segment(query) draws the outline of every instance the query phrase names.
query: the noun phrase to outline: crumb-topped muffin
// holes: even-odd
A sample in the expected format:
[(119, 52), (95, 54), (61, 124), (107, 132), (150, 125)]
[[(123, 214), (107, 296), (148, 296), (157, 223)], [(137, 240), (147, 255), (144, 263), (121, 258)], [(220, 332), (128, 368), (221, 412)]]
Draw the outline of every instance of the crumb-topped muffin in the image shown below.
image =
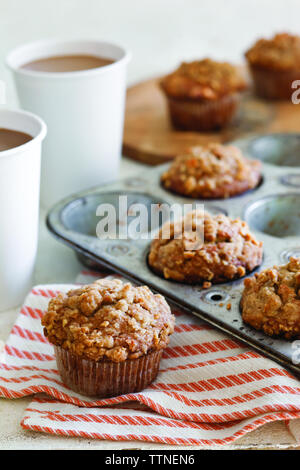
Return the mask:
[(286, 33), (277, 34), (270, 39), (260, 39), (245, 53), (252, 74), (257, 94), (263, 98), (276, 99), (289, 99), (293, 93), (292, 82), (299, 79), (300, 73), (300, 36), (293, 35)]
[[(148, 260), (151, 268), (166, 278), (185, 283), (202, 284), (204, 288), (210, 287), (212, 283), (224, 282), (242, 277), (247, 273), (251, 271), (261, 264), (263, 251), (262, 244), (250, 232), (247, 223), (239, 219), (233, 220), (223, 214), (212, 215), (195, 211), (190, 211), (185, 218), (175, 222), (169, 222), (163, 226), (158, 235), (152, 242)], [(195, 238), (196, 229), (202, 234), (202, 239)]]
[(161, 82), (161, 86), (168, 100), (170, 115), (173, 125), (181, 129), (190, 130), (211, 130), (225, 126), (232, 118), (236, 111), (240, 92), (244, 90), (247, 86), (246, 82), (239, 69), (231, 64), (224, 62), (218, 62), (207, 58), (205, 59), (188, 63), (182, 63), (177, 70), (163, 78)]
[(238, 148), (231, 145), (224, 145), (212, 143), (205, 147), (200, 146), (196, 147), (192, 147), (186, 155), (178, 156), (161, 178), (162, 183), (165, 188), (178, 194), (193, 198), (226, 198), (240, 194), (257, 186), (261, 179), (261, 162), (257, 160), (251, 160), (243, 156), (242, 152)]
[(167, 303), (161, 295), (154, 295), (147, 286), (136, 287), (118, 280), (101, 279), (91, 284), (70, 291), (66, 294), (61, 293), (49, 302), (48, 309), (42, 319), (45, 334), (50, 342), (54, 345), (59, 372), (65, 384), (75, 391), (87, 395), (104, 397), (139, 391), (151, 383), (157, 375), (162, 352), (169, 342), (169, 337), (174, 328), (174, 318)]
[(244, 283), (245, 285), (241, 301), (242, 315), (243, 320), (257, 330), (261, 330), (266, 334), (270, 336), (277, 336), (281, 335), (288, 339), (295, 337), (300, 337), (300, 258), (291, 258), (287, 264), (266, 269), (252, 278), (245, 279)]

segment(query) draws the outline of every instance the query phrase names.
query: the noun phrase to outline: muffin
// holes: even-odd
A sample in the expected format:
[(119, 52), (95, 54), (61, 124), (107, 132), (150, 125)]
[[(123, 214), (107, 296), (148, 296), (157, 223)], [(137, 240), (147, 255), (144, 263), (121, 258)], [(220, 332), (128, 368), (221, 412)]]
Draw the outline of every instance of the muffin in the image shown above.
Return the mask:
[(48, 309), (42, 319), (45, 335), (54, 346), (58, 369), (63, 381), (70, 389), (87, 396), (107, 397), (136, 392), (145, 388), (156, 378), (162, 353), (169, 341), (169, 337), (174, 329), (174, 318), (167, 303), (161, 295), (154, 295), (147, 286), (136, 287), (118, 280), (101, 279), (91, 284), (60, 294), (49, 302)]
[(291, 95), (295, 91), (292, 87), (292, 81), (300, 79), (300, 36), (284, 33), (276, 34), (272, 39), (260, 39), (245, 53), (253, 79), (256, 92), (258, 96), (268, 99), (291, 99)]
[(252, 278), (248, 278), (244, 282), (245, 285), (241, 300), (242, 318), (246, 323), (270, 336), (282, 336), (287, 339), (296, 338), (300, 338), (300, 258), (291, 258), (287, 264), (266, 269)]
[(238, 107), (240, 92), (246, 89), (247, 85), (245, 80), (238, 68), (228, 63), (217, 62), (207, 58), (202, 60), (189, 63), (182, 63), (179, 68), (162, 80), (160, 84), (167, 98), (170, 116), (172, 124), (177, 128), (185, 130), (198, 131), (207, 131), (222, 128), (230, 122), (235, 114)]
[[(148, 260), (151, 269), (165, 278), (185, 283), (194, 284), (202, 284), (204, 288), (210, 287), (212, 283), (217, 283), (229, 281), (240, 278), (261, 264), (263, 251), (261, 243), (250, 232), (247, 224), (239, 219), (233, 220), (223, 214), (213, 215), (199, 211), (191, 211), (181, 220), (175, 222), (169, 222), (162, 227), (157, 238), (152, 241)], [(197, 236), (196, 230), (201, 233), (202, 237)]]
[(192, 147), (186, 155), (178, 156), (162, 176), (161, 181), (164, 187), (171, 191), (181, 195), (193, 198), (205, 198), (209, 199), (218, 198), (226, 198), (240, 194), (257, 186), (261, 179), (261, 161), (247, 159), (237, 147), (212, 143), (205, 147), (200, 146), (196, 147)]

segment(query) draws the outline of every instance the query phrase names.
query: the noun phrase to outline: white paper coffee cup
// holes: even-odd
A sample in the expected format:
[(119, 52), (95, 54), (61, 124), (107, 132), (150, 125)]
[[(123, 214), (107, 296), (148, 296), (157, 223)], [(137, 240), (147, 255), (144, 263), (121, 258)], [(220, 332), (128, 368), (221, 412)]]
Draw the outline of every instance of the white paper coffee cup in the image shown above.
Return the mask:
[(14, 148), (0, 152), (0, 212), (1, 216), (0, 231), (0, 311), (14, 307), (20, 304), (31, 287), (35, 263), (38, 240), (39, 199), (40, 179), (41, 144), (46, 134), (46, 124), (38, 117), (25, 111), (0, 110), (0, 127), (26, 133), (34, 137), (29, 142)]
[[(118, 175), (122, 141), (126, 84), (126, 67), (131, 55), (121, 47), (102, 41), (75, 40), (71, 41), (46, 40), (20, 46), (8, 55), (6, 62), (13, 72), (21, 106), (41, 116), (47, 124), (48, 132), (43, 148), (41, 187), (42, 205), (49, 206), (71, 193), (93, 186), (116, 179)], [(30, 61), (48, 57), (73, 54), (87, 54), (115, 60), (112, 64), (103, 67), (81, 71), (57, 73), (42, 72), (19, 68)]]

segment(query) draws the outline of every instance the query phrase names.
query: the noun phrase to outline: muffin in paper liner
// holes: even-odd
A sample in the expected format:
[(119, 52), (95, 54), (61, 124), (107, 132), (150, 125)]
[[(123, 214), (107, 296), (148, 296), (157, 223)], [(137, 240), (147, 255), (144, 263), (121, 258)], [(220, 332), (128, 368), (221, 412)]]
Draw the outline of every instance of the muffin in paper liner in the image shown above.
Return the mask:
[(250, 70), (252, 75), (255, 91), (258, 96), (265, 99), (274, 100), (289, 100), (296, 89), (291, 86), (295, 80), (300, 80), (300, 68), (295, 70), (290, 70), (276, 71), (265, 68), (259, 66), (251, 65)]
[(103, 398), (141, 391), (155, 379), (158, 373), (160, 360), (164, 349), (169, 344), (169, 337), (174, 331), (175, 318), (163, 296), (154, 293), (146, 286), (135, 286), (117, 279), (101, 279), (91, 284), (73, 289), (66, 293), (62, 293), (50, 300), (47, 311), (42, 319), (45, 335), (54, 346), (58, 370), (64, 383), (71, 389), (84, 395)]
[(291, 99), (292, 95), (295, 90), (292, 86), (293, 82), (300, 79), (300, 36), (294, 35), (287, 33), (279, 33), (268, 39), (262, 38), (257, 41), (245, 54), (253, 80), (256, 93), (261, 98), (272, 100), (286, 100)]
[(201, 100), (197, 101), (178, 99), (167, 97), (170, 117), (172, 123), (174, 127), (182, 130), (199, 131), (207, 131), (216, 130), (224, 127), (232, 121), (236, 114), (240, 101), (241, 101), (240, 94), (237, 93), (222, 97), (215, 101), (205, 100)]
[(247, 88), (247, 82), (240, 69), (232, 64), (225, 62), (219, 62), (206, 58), (201, 60), (185, 63), (184, 61), (176, 70), (162, 79), (160, 85), (167, 99), (171, 121), (174, 127), (184, 130), (197, 131), (209, 131), (221, 128), (227, 125), (233, 118), (238, 108), (241, 92)]
[(78, 393), (88, 396), (103, 398), (138, 392), (144, 389), (154, 381), (158, 373), (162, 350), (151, 352), (144, 356), (134, 359), (128, 359), (123, 362), (114, 363), (116, 362), (102, 360), (98, 362), (91, 360), (81, 358), (58, 346), (54, 346), (58, 370), (63, 381), (69, 388)]

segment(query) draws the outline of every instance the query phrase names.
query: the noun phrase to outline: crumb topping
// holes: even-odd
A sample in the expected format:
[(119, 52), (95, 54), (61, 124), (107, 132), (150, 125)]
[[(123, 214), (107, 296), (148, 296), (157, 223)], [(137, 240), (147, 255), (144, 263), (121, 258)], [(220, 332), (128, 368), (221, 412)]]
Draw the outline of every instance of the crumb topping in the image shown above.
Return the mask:
[(175, 98), (201, 99), (208, 100), (215, 100), (225, 95), (244, 90), (247, 86), (245, 79), (237, 67), (225, 62), (217, 62), (207, 58), (205, 59), (188, 63), (182, 63), (177, 70), (167, 76), (162, 80), (161, 85), (166, 94)]
[(263, 330), (267, 335), (274, 336), (282, 335), (288, 339), (295, 337), (300, 337), (300, 258), (291, 258), (289, 262), (285, 265), (272, 267), (265, 270), (251, 278), (244, 280), (245, 285), (241, 303), (243, 320), (258, 330)]
[[(166, 223), (161, 229), (157, 238), (152, 241), (149, 257), (149, 263), (153, 270), (162, 274), (165, 278), (188, 283), (204, 283), (204, 287), (208, 287), (213, 283), (221, 282), (241, 277), (262, 263), (262, 242), (258, 241), (250, 232), (247, 223), (239, 219), (233, 220), (223, 214), (213, 215), (206, 212), (202, 215), (200, 211), (191, 211), (186, 217), (178, 221)], [(191, 248), (191, 242), (195, 241), (195, 235), (196, 227), (199, 232), (203, 231), (203, 239)]]
[(195, 198), (201, 197), (206, 198), (215, 198), (219, 197), (224, 198), (255, 188), (261, 179), (261, 161), (247, 159), (238, 148), (227, 144), (227, 146), (215, 143), (212, 143), (205, 147), (200, 146), (196, 147), (192, 147), (186, 155), (178, 156), (161, 178), (163, 185), (168, 189), (180, 194)]
[(300, 65), (300, 36), (293, 35), (286, 33), (279, 34), (276, 34), (272, 39), (259, 39), (245, 54), (250, 64), (258, 66), (280, 70), (286, 70), (298, 68)]
[(151, 351), (162, 349), (169, 343), (169, 335), (174, 331), (174, 318), (163, 296), (153, 294), (147, 286), (134, 287), (129, 283), (124, 283), (119, 280), (110, 280), (102, 279), (91, 284), (70, 291), (66, 294), (62, 293), (55, 298), (50, 300), (48, 309), (42, 319), (45, 334), (51, 343), (62, 347), (77, 355), (97, 361), (104, 359), (119, 362), (140, 357)]

